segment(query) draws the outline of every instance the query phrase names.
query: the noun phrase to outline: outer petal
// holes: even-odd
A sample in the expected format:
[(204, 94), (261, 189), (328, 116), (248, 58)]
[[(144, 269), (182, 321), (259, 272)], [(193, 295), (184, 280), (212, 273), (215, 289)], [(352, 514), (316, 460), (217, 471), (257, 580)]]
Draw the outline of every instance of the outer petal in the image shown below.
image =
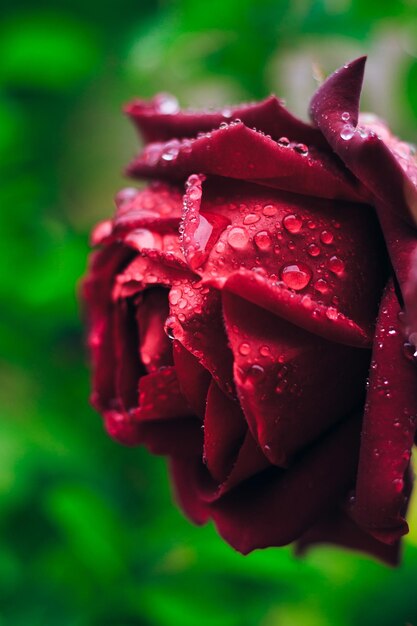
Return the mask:
[(284, 135), (298, 141), (326, 148), (325, 140), (320, 132), (294, 117), (274, 95), (261, 102), (239, 105), (235, 107), (226, 107), (217, 111), (180, 110), (175, 98), (167, 94), (159, 94), (150, 101), (134, 100), (125, 107), (125, 111), (129, 116), (144, 138), (146, 142), (155, 142), (168, 141), (174, 138), (194, 137), (200, 132), (208, 132), (233, 119), (239, 118), (248, 127), (254, 127), (277, 140)]
[(340, 509), (335, 510), (308, 530), (296, 543), (296, 554), (304, 554), (313, 544), (338, 544), (344, 547), (373, 555), (378, 559), (387, 564), (393, 566), (398, 565), (400, 558), (400, 543), (399, 541), (392, 545), (383, 544), (367, 533), (358, 526)]
[(313, 120), (322, 132), (334, 150), (348, 167), (381, 202), (390, 206), (397, 214), (415, 224), (417, 217), (417, 185), (416, 167), (409, 166), (409, 159), (399, 159), (395, 145), (387, 145), (372, 128), (357, 128), (359, 116), (358, 109), (366, 57), (361, 57), (333, 73), (314, 95), (310, 106), (310, 110)]
[(357, 408), (363, 400), (365, 383), (370, 357), (369, 352), (327, 341), (307, 332), (240, 298), (225, 292), (223, 296), (223, 308), (227, 332), (234, 355), (234, 375), (240, 401), (253, 435), (272, 464), (285, 466), (298, 450), (312, 442), (330, 426)]
[(141, 178), (167, 178), (173, 180), (183, 180), (192, 173), (197, 172), (256, 182), (272, 187), (304, 194), (315, 197), (338, 198), (353, 201), (364, 201), (363, 189), (348, 171), (340, 167), (339, 163), (329, 155), (312, 148), (283, 145), (241, 123), (232, 123), (227, 127), (221, 128), (194, 140), (185, 139), (181, 141), (173, 140), (166, 144), (160, 143), (149, 144), (127, 169), (128, 175)]
[(314, 446), (287, 471), (272, 469), (234, 490), (211, 505), (212, 515), (221, 536), (239, 551), (245, 554), (257, 548), (285, 545), (295, 540), (322, 516), (324, 511), (336, 500), (342, 496), (353, 482), (356, 468), (360, 426), (360, 419), (352, 417), (344, 423), (338, 426)]
[(408, 488), (404, 477), (409, 465), (412, 444), (416, 428), (417, 406), (417, 395), (415, 391), (416, 374), (414, 364), (408, 360), (404, 354), (402, 337), (398, 317), (400, 306), (392, 283), (390, 283), (385, 292), (381, 305), (374, 346), (362, 437), (356, 492), (356, 499), (352, 509), (352, 513), (357, 523), (380, 540), (392, 544), (409, 530), (403, 516), (403, 512), (408, 496)]
[(385, 258), (377, 225), (370, 207), (317, 199), (274, 191), (254, 185), (214, 179), (191, 176), (184, 200), (183, 245), (187, 264), (202, 276), (203, 282), (219, 289), (229, 290), (268, 309), (296, 324), (328, 338), (355, 345), (368, 345), (372, 334), (383, 281)]
[[(351, 63), (332, 75), (321, 87), (312, 99), (311, 112), (314, 121), (335, 151), (349, 168), (372, 193), (397, 278), (400, 284), (405, 305), (406, 321), (405, 331), (409, 342), (417, 348), (417, 235), (415, 228), (417, 221), (417, 164), (410, 147), (392, 136), (384, 125), (374, 118), (365, 117), (359, 118), (358, 110), (365, 60), (361, 58)], [(357, 127), (358, 120), (366, 125)]]

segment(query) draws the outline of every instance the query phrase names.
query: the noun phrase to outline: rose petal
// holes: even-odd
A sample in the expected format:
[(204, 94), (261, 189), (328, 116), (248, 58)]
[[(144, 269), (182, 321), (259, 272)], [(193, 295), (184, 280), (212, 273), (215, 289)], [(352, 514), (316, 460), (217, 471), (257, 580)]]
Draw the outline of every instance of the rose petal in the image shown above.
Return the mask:
[[(357, 127), (359, 100), (364, 70), (365, 56), (354, 61), (331, 76), (320, 88), (313, 98), (311, 105), (311, 113), (314, 121), (323, 133), (335, 151), (349, 168), (373, 194), (375, 204), (396, 275), (401, 287), (406, 309), (406, 332), (410, 343), (417, 347), (417, 314), (417, 240), (415, 228), (417, 221), (417, 164), (409, 145), (397, 140), (379, 120), (361, 117), (366, 124), (364, 128)], [(341, 117), (349, 117), (348, 128)]]
[(235, 123), (227, 127), (216, 130), (192, 141), (187, 139), (181, 141), (173, 140), (166, 144), (149, 144), (144, 150), (130, 165), (127, 170), (128, 175), (141, 178), (165, 178), (181, 180), (195, 172), (257, 182), (276, 188), (322, 198), (337, 198), (354, 201), (366, 200), (362, 188), (346, 170), (342, 169), (331, 156), (313, 149), (301, 151), (289, 146), (284, 147), (270, 138), (248, 128), (243, 123)]
[(362, 129), (357, 127), (359, 116), (358, 110), (366, 57), (360, 57), (333, 73), (318, 90), (311, 101), (310, 112), (314, 122), (322, 132), (334, 150), (347, 166), (381, 203), (387, 204), (400, 216), (415, 225), (417, 218), (415, 211), (417, 207), (417, 167), (405, 160), (406, 168), (402, 167), (397, 150), (398, 142), (393, 142), (393, 151), (373, 129)]
[(186, 402), (180, 390), (174, 367), (167, 367), (159, 371), (142, 377), (139, 383), (139, 407), (131, 412), (135, 423), (138, 443), (145, 445), (153, 454), (191, 456), (202, 452), (202, 440), (201, 423), (193, 414)]
[(347, 490), (354, 480), (357, 460), (357, 452), (359, 441), (360, 419), (353, 416), (338, 426), (316, 444), (288, 470), (272, 469), (235, 489), (211, 505), (212, 515), (220, 535), (237, 550), (245, 554), (255, 549), (273, 546), (285, 545), (295, 540), (322, 516), (324, 511)]
[(125, 107), (126, 112), (147, 142), (166, 141), (175, 138), (191, 137), (195, 136), (200, 132), (208, 132), (233, 119), (239, 118), (248, 127), (254, 127), (277, 140), (284, 135), (301, 142), (326, 148), (326, 144), (321, 134), (309, 125), (294, 117), (274, 95), (258, 103), (253, 103), (224, 108), (217, 111), (200, 111), (186, 110), (180, 111), (175, 99), (171, 96), (166, 94), (159, 94), (150, 101), (134, 100)]
[(208, 391), (206, 409), (204, 421), (204, 458), (207, 466), (213, 478), (220, 482), (224, 481), (229, 474), (246, 433), (247, 428), (244, 416), (238, 403), (231, 400), (223, 393), (213, 380)]
[(369, 352), (326, 341), (320, 337), (306, 332), (247, 301), (225, 292), (223, 296), (223, 307), (226, 329), (234, 356), (234, 374), (240, 402), (254, 437), (271, 463), (281, 466), (286, 466), (294, 453), (313, 441), (330, 426), (352, 412), (363, 400), (364, 386), (369, 364)]
[(170, 318), (166, 321), (172, 335), (178, 341), (196, 358), (203, 367), (207, 369), (223, 391), (228, 395), (234, 395), (233, 368), (232, 354), (228, 346), (222, 318), (220, 294), (216, 290), (210, 289), (199, 283), (187, 281), (174, 286), (169, 293), (170, 311)]
[(402, 337), (398, 317), (400, 306), (391, 281), (384, 294), (379, 315), (373, 351), (363, 429), (355, 501), (351, 511), (357, 523), (378, 539), (387, 543), (394, 543), (409, 530), (402, 514), (407, 496), (404, 475), (408, 468), (416, 426), (417, 410), (417, 396), (415, 392), (416, 371), (413, 363), (408, 360), (404, 354)]
[(297, 542), (296, 547), (296, 555), (302, 555), (315, 544), (334, 544), (343, 546), (351, 550), (357, 550), (366, 554), (370, 554), (388, 565), (394, 566), (398, 564), (400, 559), (400, 543), (399, 541), (392, 545), (388, 545), (380, 542), (367, 533), (358, 526), (345, 514), (340, 510), (337, 509), (309, 529)]
[[(379, 231), (370, 207), (317, 199), (274, 191), (250, 184), (211, 178), (203, 183), (200, 176), (192, 176), (189, 180), (185, 196), (184, 235), (183, 243), (185, 256), (192, 268), (202, 276), (204, 283), (232, 291), (267, 308), (309, 330), (339, 341), (356, 345), (368, 345), (371, 339), (384, 277), (384, 253), (381, 246)], [(201, 218), (213, 227), (204, 242), (195, 238), (196, 229), (200, 228)], [(219, 225), (223, 221), (223, 231)]]
[(173, 340), (173, 354), (175, 366), (180, 387), (183, 394), (194, 413), (202, 419), (204, 418), (207, 399), (207, 393), (212, 378), (210, 372), (200, 364), (198, 360), (193, 354), (183, 347), (179, 341)]
[(168, 366), (173, 364), (171, 342), (167, 336), (164, 329), (165, 321), (169, 313), (167, 291), (159, 288), (147, 289), (140, 297), (139, 301), (136, 302), (136, 317), (139, 333), (139, 347), (140, 357), (148, 372), (152, 372), (163, 366)]

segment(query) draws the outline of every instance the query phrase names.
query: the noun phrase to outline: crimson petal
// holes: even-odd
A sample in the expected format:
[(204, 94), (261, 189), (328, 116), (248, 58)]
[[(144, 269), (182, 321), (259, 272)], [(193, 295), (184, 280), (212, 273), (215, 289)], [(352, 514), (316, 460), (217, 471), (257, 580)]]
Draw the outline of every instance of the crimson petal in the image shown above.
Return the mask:
[(417, 408), (417, 396), (415, 392), (416, 373), (414, 364), (405, 357), (403, 349), (403, 341), (398, 317), (400, 306), (391, 281), (386, 289), (381, 305), (374, 345), (365, 413), (358, 473), (355, 502), (352, 508), (352, 513), (358, 524), (381, 541), (392, 544), (409, 530), (403, 516), (403, 510), (408, 496), (405, 476), (409, 463), (416, 426)]
[(356, 469), (361, 418), (353, 416), (334, 429), (302, 456), (296, 464), (288, 470), (271, 469), (232, 491), (211, 505), (211, 511), (220, 535), (241, 553), (246, 554), (257, 548), (285, 545), (295, 540), (321, 517), (330, 504), (342, 496), (353, 482)]
[(174, 97), (167, 94), (159, 94), (150, 101), (134, 100), (125, 107), (125, 111), (129, 116), (144, 138), (146, 142), (154, 142), (169, 141), (170, 139), (196, 136), (200, 132), (208, 132), (233, 119), (239, 118), (248, 127), (254, 127), (277, 140), (284, 134), (294, 140), (326, 148), (326, 143), (321, 133), (309, 125), (294, 117), (274, 95), (258, 103), (244, 104), (216, 111), (180, 110)]
[(284, 146), (256, 131), (248, 128), (243, 123), (234, 123), (225, 128), (221, 128), (194, 140), (173, 140), (167, 143), (149, 144), (144, 150), (130, 165), (127, 170), (128, 175), (141, 178), (165, 178), (177, 180), (183, 180), (192, 173), (197, 172), (256, 182), (272, 187), (322, 198), (338, 198), (353, 201), (366, 201), (362, 188), (352, 176), (330, 155), (304, 146), (302, 152), (290, 146)]
[(392, 545), (385, 544), (377, 540), (363, 530), (357, 525), (340, 509), (337, 509), (318, 522), (310, 529), (297, 541), (296, 548), (296, 553), (300, 555), (305, 553), (313, 544), (334, 544), (375, 556), (376, 558), (389, 565), (394, 566), (398, 564), (400, 559), (400, 543), (399, 541)]
[(369, 352), (327, 341), (316, 335), (308, 333), (249, 302), (225, 292), (223, 296), (223, 309), (227, 332), (234, 355), (234, 375), (240, 401), (253, 435), (272, 464), (286, 466), (294, 453), (313, 441), (330, 426), (350, 413), (361, 403), (364, 393), (364, 385), (369, 363)]
[[(384, 258), (377, 224), (370, 207), (320, 199), (274, 191), (251, 184), (212, 178), (205, 181), (203, 177), (193, 176), (189, 178), (185, 199), (183, 248), (188, 264), (201, 275), (203, 282), (219, 289), (229, 290), (268, 309), (310, 331), (341, 342), (360, 346), (369, 345), (373, 332), (378, 303), (384, 280)], [(203, 239), (195, 234), (201, 230), (201, 219), (212, 228)]]
[[(394, 269), (401, 287), (405, 304), (406, 322), (405, 331), (410, 342), (417, 348), (417, 240), (415, 228), (417, 221), (417, 165), (409, 146), (393, 137), (380, 121), (361, 118), (358, 113), (359, 101), (365, 62), (365, 56), (354, 61), (329, 77), (313, 97), (311, 105), (311, 114), (314, 121), (335, 151), (348, 167), (372, 193)], [(358, 121), (365, 121), (365, 128), (357, 127)]]

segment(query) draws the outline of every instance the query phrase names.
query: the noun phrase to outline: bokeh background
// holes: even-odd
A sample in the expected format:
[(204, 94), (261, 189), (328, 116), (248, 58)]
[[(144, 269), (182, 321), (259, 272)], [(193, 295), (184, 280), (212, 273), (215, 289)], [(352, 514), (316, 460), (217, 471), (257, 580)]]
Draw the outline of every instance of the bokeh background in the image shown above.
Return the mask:
[(290, 549), (269, 549), (243, 558), (222, 542), (211, 527), (193, 528), (172, 504), (164, 463), (140, 449), (124, 449), (105, 437), (100, 418), (88, 407), (89, 383), (75, 286), (85, 270), (89, 230), (95, 221), (111, 215), (113, 194), (124, 184), (121, 169), (137, 149), (137, 137), (120, 112), (121, 104), (134, 96), (148, 97), (158, 90), (175, 92), (184, 106), (222, 105), (276, 93), (286, 98), (288, 106), (303, 117), (317, 78), (362, 53), (369, 54), (363, 105), (388, 119), (396, 132), (411, 141), (417, 138), (417, 0), (223, 0), (119, 1), (113, 4), (95, 0), (4, 1), (0, 29), (0, 244), (2, 255), (0, 318), (1, 361), (0, 480), (0, 626), (339, 626), (393, 626), (417, 623), (417, 504), (412, 505), (413, 530), (406, 540), (403, 565), (397, 570), (388, 569), (370, 559), (328, 547), (313, 549), (303, 560), (294, 558)]

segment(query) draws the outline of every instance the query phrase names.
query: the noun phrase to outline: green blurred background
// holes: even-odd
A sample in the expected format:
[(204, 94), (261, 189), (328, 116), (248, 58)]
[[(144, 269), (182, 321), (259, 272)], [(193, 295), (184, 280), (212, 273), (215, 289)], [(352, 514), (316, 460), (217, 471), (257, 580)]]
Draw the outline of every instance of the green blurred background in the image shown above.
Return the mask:
[(290, 549), (272, 549), (242, 557), (222, 542), (211, 527), (193, 528), (172, 505), (164, 462), (139, 449), (124, 449), (106, 438), (99, 417), (88, 407), (89, 383), (75, 287), (85, 269), (89, 231), (94, 222), (112, 214), (112, 195), (124, 184), (120, 172), (138, 146), (134, 131), (120, 113), (121, 104), (134, 96), (148, 97), (158, 90), (175, 92), (184, 106), (217, 105), (266, 96), (273, 91), (286, 98), (289, 108), (304, 116), (308, 100), (316, 85), (312, 74), (326, 73), (365, 51), (369, 56), (363, 105), (389, 119), (395, 131), (411, 141), (417, 138), (417, 1), (351, 0), (179, 0), (167, 2), (121, 0), (108, 4), (94, 0), (5, 1), (0, 29), (0, 234), (3, 257), (0, 315), (1, 366), (0, 477), (0, 626), (206, 626), (387, 626), (417, 624), (417, 514), (413, 505), (414, 530), (406, 539), (403, 567), (390, 570), (364, 557), (329, 548), (315, 548), (305, 559), (294, 559)]

